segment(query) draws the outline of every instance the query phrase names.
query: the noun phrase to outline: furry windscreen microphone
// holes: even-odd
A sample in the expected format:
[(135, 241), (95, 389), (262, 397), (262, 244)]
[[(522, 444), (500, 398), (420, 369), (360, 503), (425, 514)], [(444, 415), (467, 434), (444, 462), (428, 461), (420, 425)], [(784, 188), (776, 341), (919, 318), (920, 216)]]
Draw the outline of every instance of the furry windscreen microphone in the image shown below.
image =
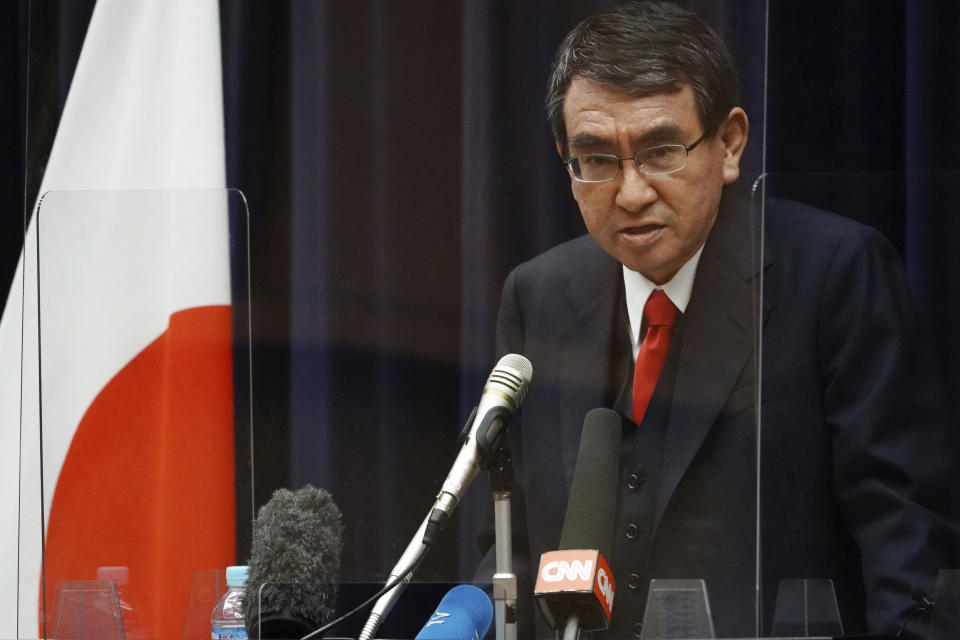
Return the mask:
[(244, 607), (248, 637), (273, 639), (300, 638), (322, 625), (333, 612), (343, 539), (342, 514), (327, 491), (308, 485), (294, 492), (279, 488), (261, 509), (254, 523), (248, 581), (246, 585)]

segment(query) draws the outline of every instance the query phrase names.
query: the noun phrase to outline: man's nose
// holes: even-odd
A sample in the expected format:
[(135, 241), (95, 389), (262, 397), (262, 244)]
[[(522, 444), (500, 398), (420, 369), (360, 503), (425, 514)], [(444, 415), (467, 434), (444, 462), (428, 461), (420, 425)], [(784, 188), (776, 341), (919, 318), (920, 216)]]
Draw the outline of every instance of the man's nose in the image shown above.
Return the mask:
[(648, 176), (641, 171), (633, 159), (622, 161), (616, 198), (616, 204), (623, 209), (630, 211), (638, 211), (656, 200), (658, 196), (657, 192), (650, 183)]

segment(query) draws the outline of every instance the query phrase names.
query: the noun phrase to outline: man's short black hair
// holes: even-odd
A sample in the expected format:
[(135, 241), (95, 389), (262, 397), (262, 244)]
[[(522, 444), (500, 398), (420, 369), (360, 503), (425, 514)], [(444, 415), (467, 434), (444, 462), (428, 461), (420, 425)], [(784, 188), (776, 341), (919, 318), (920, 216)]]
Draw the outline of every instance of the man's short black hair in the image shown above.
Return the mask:
[(566, 149), (566, 132), (563, 116), (563, 102), (568, 88), (574, 77), (582, 77), (613, 90), (639, 98), (678, 91), (690, 84), (706, 137), (712, 136), (733, 107), (739, 103), (738, 83), (731, 55), (720, 37), (696, 15), (669, 2), (629, 2), (585, 19), (566, 36), (554, 57), (547, 89), (546, 109), (555, 139)]

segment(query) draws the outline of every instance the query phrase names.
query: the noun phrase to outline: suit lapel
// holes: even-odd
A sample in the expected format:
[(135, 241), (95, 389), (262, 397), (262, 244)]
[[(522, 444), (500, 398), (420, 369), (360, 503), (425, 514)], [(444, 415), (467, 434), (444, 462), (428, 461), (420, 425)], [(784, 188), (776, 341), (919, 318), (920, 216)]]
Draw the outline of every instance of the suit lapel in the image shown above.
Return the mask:
[(557, 397), (560, 404), (561, 428), (561, 453), (565, 487), (570, 485), (577, 457), (584, 416), (590, 410), (597, 407), (609, 407), (619, 388), (629, 360), (629, 338), (622, 312), (622, 277), (619, 264), (592, 241), (587, 260), (575, 266), (579, 273), (571, 275), (570, 284), (565, 293), (571, 320), (559, 337), (561, 348), (558, 370), (569, 374), (558, 381)]
[(654, 527), (658, 525), (669, 500), (720, 413), (755, 348), (759, 331), (755, 310), (759, 294), (755, 287), (758, 266), (759, 242), (750, 242), (756, 237), (749, 204), (729, 189), (724, 194), (723, 205), (701, 258), (692, 295), (684, 318), (684, 330), (664, 448)]

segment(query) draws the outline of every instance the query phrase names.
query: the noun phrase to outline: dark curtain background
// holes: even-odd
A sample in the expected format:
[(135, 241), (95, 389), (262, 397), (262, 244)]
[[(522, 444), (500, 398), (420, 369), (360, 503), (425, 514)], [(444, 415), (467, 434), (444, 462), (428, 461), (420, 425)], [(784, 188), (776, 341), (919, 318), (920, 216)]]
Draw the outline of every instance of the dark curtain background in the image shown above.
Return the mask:
[[(344, 580), (383, 578), (422, 519), (454, 455), (456, 436), (494, 363), (493, 336), (500, 285), (511, 266), (584, 231), (542, 113), (543, 89), (550, 58), (562, 35), (584, 16), (609, 3), (535, 0), (529, 2), (221, 1), (229, 185), (245, 191), (251, 212), (254, 397), (255, 501), (260, 506), (275, 488), (311, 482), (331, 490), (345, 514)], [(950, 325), (960, 306), (960, 225), (952, 196), (960, 185), (960, 74), (960, 10), (951, 3), (770, 0), (689, 1), (729, 41), (738, 64), (752, 132), (745, 181), (766, 170), (768, 192), (812, 203), (854, 217), (882, 230), (901, 252), (916, 296), (938, 341), (953, 397), (960, 397), (960, 345)], [(23, 0), (0, 7), (3, 140), (0, 180), (3, 231), (1, 253), (5, 292), (21, 245), (25, 205), (31, 207), (93, 3), (73, 0)], [(486, 498), (477, 486), (420, 575), (455, 580), (475, 563), (473, 528)], [(241, 559), (245, 560), (252, 509), (240, 502)]]

